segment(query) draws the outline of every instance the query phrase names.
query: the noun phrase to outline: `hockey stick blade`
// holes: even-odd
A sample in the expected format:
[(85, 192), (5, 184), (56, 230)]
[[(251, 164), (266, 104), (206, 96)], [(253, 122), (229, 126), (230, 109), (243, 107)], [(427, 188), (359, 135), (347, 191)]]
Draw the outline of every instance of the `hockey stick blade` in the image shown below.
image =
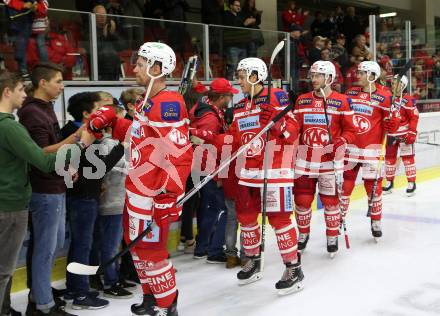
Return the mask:
[(412, 60), (410, 59), (401, 70), (398, 74), (399, 78), (400, 78), (407, 73), (407, 72), (412, 66)]
[(67, 271), (73, 274), (82, 275), (96, 275), (98, 271), (99, 267), (100, 266), (92, 266), (74, 262), (67, 264)]
[(275, 59), (278, 54), (283, 48), (285, 44), (285, 41), (283, 40), (279, 42), (273, 51), (271, 57), (270, 61), (270, 65), (272, 65)]

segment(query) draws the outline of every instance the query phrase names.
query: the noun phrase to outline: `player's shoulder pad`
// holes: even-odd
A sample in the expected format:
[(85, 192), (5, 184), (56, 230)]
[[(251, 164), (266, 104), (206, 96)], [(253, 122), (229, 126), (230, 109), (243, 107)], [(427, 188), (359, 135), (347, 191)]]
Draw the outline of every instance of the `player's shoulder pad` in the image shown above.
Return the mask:
[(301, 106), (311, 105), (313, 101), (313, 99), (312, 92), (307, 92), (309, 93), (302, 94), (299, 96), (296, 102), (296, 105)]
[(283, 106), (288, 106), (289, 104), (290, 103), (288, 94), (283, 90), (278, 88), (274, 88), (272, 91), (272, 94), (275, 98), (276, 99), (280, 106), (285, 107)]

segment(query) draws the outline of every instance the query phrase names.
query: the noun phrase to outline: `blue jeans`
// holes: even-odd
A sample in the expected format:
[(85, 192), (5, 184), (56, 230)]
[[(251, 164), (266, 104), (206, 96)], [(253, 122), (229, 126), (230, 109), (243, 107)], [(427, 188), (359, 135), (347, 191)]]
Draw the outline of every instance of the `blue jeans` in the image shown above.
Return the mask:
[(218, 188), (215, 181), (211, 179), (201, 190), (201, 199), (200, 213), (201, 211), (200, 225), (198, 228), (198, 234), (195, 253), (203, 253), (207, 252), (209, 256), (219, 255), (223, 254), (223, 246), (225, 242), (226, 216), (226, 208), (224, 200), (223, 188)]
[(31, 296), (37, 305), (37, 309), (48, 309), (55, 305), (53, 298), (51, 286), (51, 273), (57, 247), (59, 248), (63, 247), (65, 238), (65, 219), (66, 215), (65, 200), (65, 194), (45, 194), (33, 193), (31, 198), (29, 210), (32, 218), (33, 234), (32, 273), (32, 281)]
[(246, 48), (236, 47), (227, 47), (226, 50), (226, 58), (227, 68), (226, 75), (228, 80), (233, 80), (235, 69), (237, 65), (240, 60), (246, 58), (247, 51)]
[[(120, 215), (107, 215), (98, 217), (99, 248), (100, 256), (100, 262), (104, 263), (110, 260), (118, 251), (121, 241), (123, 235), (122, 220), (122, 214)], [(104, 274), (104, 289), (110, 288), (114, 285), (119, 281), (119, 264), (115, 262), (110, 266), (105, 269)]]
[[(71, 241), (68, 254), (68, 263), (72, 262), (76, 262), (88, 265), (92, 245), (94, 228), (98, 213), (98, 199), (88, 199), (72, 197), (67, 197), (67, 211), (71, 236)], [(76, 296), (82, 296), (87, 294), (89, 290), (89, 276), (77, 275), (66, 272), (66, 286), (68, 291), (73, 293)]]
[(13, 31), (13, 35), (12, 39), (14, 43), (15, 47), (15, 59), (18, 63), (20, 72), (27, 73), (27, 68), (26, 53), (29, 40), (32, 33), (32, 23), (23, 23), (22, 27), (18, 28), (18, 29)]
[(45, 33), (40, 33), (35, 36), (38, 51), (39, 55), (40, 61), (45, 62), (49, 61), (47, 48), (46, 46), (46, 42)]

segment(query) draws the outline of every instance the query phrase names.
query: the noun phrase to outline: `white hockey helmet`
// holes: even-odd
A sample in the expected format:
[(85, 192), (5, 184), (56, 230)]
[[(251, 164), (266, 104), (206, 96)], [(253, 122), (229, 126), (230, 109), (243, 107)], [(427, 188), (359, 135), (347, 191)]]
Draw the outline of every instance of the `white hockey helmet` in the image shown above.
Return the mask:
[(172, 48), (167, 45), (163, 43), (157, 42), (147, 42), (140, 46), (138, 53), (138, 56), (142, 57), (146, 59), (149, 67), (152, 67), (155, 62), (160, 62), (162, 65), (162, 75), (167, 75), (171, 74), (174, 70), (176, 65), (176, 56)]
[(375, 81), (380, 77), (381, 71), (380, 67), (378, 63), (373, 61), (362, 61), (358, 66), (358, 71), (363, 71), (367, 73), (367, 78), (369, 78), (372, 73), (374, 76), (374, 80), (372, 81)]
[[(310, 69), (310, 73), (317, 73), (324, 74), (325, 76), (325, 84), (327, 85), (331, 85), (334, 81), (336, 77), (336, 71), (335, 67), (333, 63), (329, 61), (325, 61), (319, 60), (312, 64), (312, 65)], [(327, 84), (328, 79), (331, 75), (331, 81)]]
[(263, 82), (265, 81), (268, 75), (267, 67), (263, 60), (262, 60), (258, 58), (250, 57), (252, 58), (247, 58), (243, 59), (239, 62), (237, 67), (237, 71), (244, 70), (246, 71), (247, 77), (248, 78), (250, 77), (253, 71), (257, 72), (258, 76), (258, 81), (256, 82)]
[[(405, 90), (408, 84), (408, 80), (407, 76), (403, 75), (400, 79), (401, 89), (403, 91)], [(397, 79), (398, 77), (398, 75), (396, 75), (395, 74), (394, 79)]]

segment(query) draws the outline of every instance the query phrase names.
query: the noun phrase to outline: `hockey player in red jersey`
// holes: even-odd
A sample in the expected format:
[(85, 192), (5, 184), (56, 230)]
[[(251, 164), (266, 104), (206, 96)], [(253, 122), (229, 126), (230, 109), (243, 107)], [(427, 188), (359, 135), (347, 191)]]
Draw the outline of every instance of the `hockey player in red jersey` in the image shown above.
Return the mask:
[(362, 176), (367, 195), (370, 199), (375, 180), (379, 174), (377, 187), (373, 195), (371, 215), (371, 228), (372, 234), (375, 239), (382, 236), (381, 224), (382, 210), (382, 179), (378, 165), (379, 159), (382, 154), (382, 144), (384, 139), (385, 133), (391, 133), (396, 131), (399, 125), (400, 119), (397, 112), (393, 110), (391, 93), (375, 82), (380, 76), (380, 67), (376, 62), (370, 61), (366, 61), (359, 64), (357, 76), (360, 86), (347, 90), (346, 95), (350, 98), (351, 107), (354, 111), (354, 121), (358, 128), (357, 135), (354, 142), (347, 146), (346, 164), (344, 173), (343, 194), (341, 201), (344, 213), (348, 210), (350, 196), (353, 190), (359, 169), (362, 169)]
[[(265, 139), (261, 137), (241, 156), (237, 160), (237, 166), (236, 170), (241, 188), (240, 194), (253, 202), (248, 204), (246, 208), (241, 208), (237, 202), (237, 217), (241, 227), (240, 232), (246, 257), (248, 261), (243, 268), (237, 275), (240, 284), (247, 284), (262, 279), (260, 249), (261, 240), (260, 227), (257, 221), (261, 208), (264, 168), (263, 169), (264, 147), (268, 146), (268, 153), (271, 158), (268, 166), (268, 180), (267, 211), (268, 219), (275, 232), (281, 256), (286, 268), (281, 280), (275, 284), (281, 296), (301, 290), (302, 286), (303, 275), (297, 253), (297, 237), (295, 226), (290, 217), (293, 210), (293, 167), (294, 143), (298, 134), (298, 126), (291, 112), (271, 127), (269, 142), (265, 144)], [(219, 139), (232, 135), (236, 147), (246, 144), (278, 113), (289, 104), (288, 96), (282, 89), (271, 89), (270, 104), (267, 104), (268, 89), (264, 87), (263, 83), (268, 74), (266, 64), (259, 58), (245, 58), (239, 62), (237, 69), (238, 81), (242, 91), (247, 96), (234, 106), (234, 117), (228, 135), (222, 134), (213, 139), (208, 135), (195, 131), (196, 135), (209, 142), (222, 143)]]
[(162, 43), (148, 42), (140, 47), (134, 71), (138, 85), (148, 86), (146, 95), (136, 103), (136, 114), (133, 121), (117, 118), (111, 107), (103, 107), (90, 118), (90, 129), (99, 137), (102, 130), (107, 127), (112, 127), (112, 137), (120, 140), (129, 139), (130, 147), (130, 167), (126, 182), (126, 203), (124, 213), (124, 238), (128, 244), (150, 225), (153, 231), (131, 249), (133, 259), (143, 290), (143, 303), (132, 305), (131, 310), (134, 315), (148, 315), (152, 316), (167, 315), (177, 316), (177, 291), (174, 267), (168, 259), (167, 244), (169, 226), (171, 222), (177, 220), (181, 211), (181, 207), (176, 207), (176, 201), (184, 194), (186, 180), (190, 172), (192, 159), (192, 149), (189, 141), (188, 128), (189, 121), (183, 98), (180, 94), (167, 90), (165, 79), (174, 69), (176, 60), (174, 51), (168, 46)]
[[(313, 91), (299, 96), (296, 103), (294, 113), (300, 128), (299, 145), (295, 167), (294, 196), (296, 208), (296, 218), (299, 232), (298, 245), (299, 251), (304, 250), (309, 239), (311, 218), (312, 214), (311, 207), (315, 195), (316, 185), (318, 185), (319, 195), (324, 207), (324, 213), (326, 225), (327, 250), (332, 258), (338, 249), (338, 236), (340, 224), (340, 213), (339, 198), (336, 185), (336, 171), (342, 179), (342, 175), (345, 149), (348, 143), (352, 143), (356, 136), (357, 129), (353, 121), (353, 112), (350, 108), (348, 98), (344, 95), (332, 90), (331, 85), (336, 76), (335, 66), (330, 61), (317, 61), (311, 67), (310, 74), (313, 87)], [(329, 122), (332, 144), (329, 143), (330, 139), (327, 126)], [(327, 114), (323, 110), (325, 106)], [(335, 164), (339, 166), (337, 171)]]
[(397, 89), (399, 97), (396, 101), (396, 106), (400, 111), (401, 122), (397, 132), (388, 134), (388, 137), (385, 160), (386, 158), (386, 178), (388, 182), (386, 186), (383, 187), (384, 194), (391, 193), (393, 186), (393, 182), (396, 170), (397, 156), (399, 149), (402, 160), (405, 167), (405, 171), (408, 182), (408, 186), (406, 192), (409, 197), (415, 194), (416, 186), (416, 176), (415, 153), (414, 143), (417, 135), (417, 127), (419, 115), (416, 105), (416, 98), (415, 98), (407, 93), (403, 94), (408, 84), (408, 79), (406, 76), (402, 76), (399, 83), (393, 83), (393, 89)]

